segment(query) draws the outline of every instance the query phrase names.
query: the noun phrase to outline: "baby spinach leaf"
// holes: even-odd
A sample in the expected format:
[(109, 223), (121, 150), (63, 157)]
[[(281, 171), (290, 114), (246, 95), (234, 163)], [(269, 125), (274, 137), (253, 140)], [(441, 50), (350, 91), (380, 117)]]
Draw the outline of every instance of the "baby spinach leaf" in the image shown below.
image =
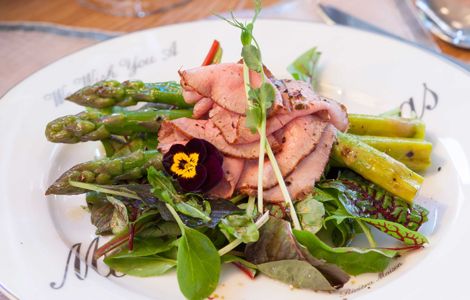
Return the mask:
[(322, 203), (316, 200), (311, 196), (301, 201), (297, 202), (296, 206), (296, 210), (303, 228), (313, 233), (318, 232), (322, 228), (323, 222), (323, 217), (325, 213), (325, 209)]
[(323, 242), (315, 235), (307, 231), (294, 230), (294, 234), (297, 239), (302, 245), (306, 246), (312, 255), (318, 258), (337, 265), (351, 275), (358, 275), (364, 273), (375, 273), (384, 271), (393, 258), (397, 256), (397, 252), (390, 250), (368, 249), (364, 249), (352, 247), (347, 247), (333, 248)]
[(257, 266), (260, 272), (272, 278), (293, 286), (297, 288), (308, 289), (319, 291), (332, 291), (334, 289), (321, 273), (321, 272), (311, 265), (307, 261), (295, 260), (283, 260), (264, 263)]
[(233, 240), (233, 238), (241, 239), (243, 243), (248, 243), (257, 241), (259, 237), (259, 233), (257, 228), (250, 216), (244, 215), (231, 215), (221, 219), (219, 225), (220, 229), (226, 236), (229, 240)]
[(182, 235), (178, 242), (177, 263), (177, 276), (180, 289), (184, 296), (189, 299), (203, 299), (207, 297), (214, 291), (217, 286), (220, 274), (221, 261), (217, 250), (210, 239), (202, 233), (185, 225), (176, 211), (174, 207), (167, 203), (166, 206), (174, 218), (180, 228)]
[(158, 276), (163, 274), (174, 267), (176, 265), (176, 261), (172, 259), (161, 257), (157, 255), (151, 255), (153, 256), (134, 257), (130, 257), (118, 258), (108, 257), (103, 260), (110, 268), (122, 273), (128, 274), (133, 276), (142, 277), (147, 277)]
[(147, 237), (135, 236), (133, 243), (133, 249), (131, 252), (126, 244), (120, 251), (111, 255), (104, 259), (104, 262), (111, 268), (117, 271), (127, 274), (140, 277), (158, 276), (164, 273), (176, 265), (176, 260), (167, 258), (156, 254), (163, 254), (172, 249), (176, 248), (178, 242), (175, 238), (171, 239), (166, 239), (151, 237)]
[(246, 259), (252, 263), (257, 265), (269, 262), (283, 260), (289, 260), (293, 259), (298, 260), (305, 261), (320, 271), (326, 279), (333, 287), (338, 288), (342, 287), (350, 278), (345, 272), (335, 265), (327, 263), (311, 255), (309, 251), (298, 243), (292, 233), (291, 227), (289, 222), (277, 218), (271, 217), (267, 223), (260, 229), (260, 239), (255, 243), (251, 243), (246, 246), (245, 251)]
[(219, 280), (221, 262), (217, 250), (208, 237), (196, 230), (185, 226), (181, 239), (180, 237), (177, 258), (177, 276), (180, 288), (184, 296), (189, 299), (203, 299), (209, 296), (216, 288)]
[(168, 240), (160, 238), (148, 238), (150, 237), (143, 238), (139, 236), (134, 238), (133, 246), (134, 246), (132, 251), (129, 250), (128, 247), (125, 247), (120, 251), (108, 257), (115, 259), (118, 259), (130, 257), (139, 257), (148, 256), (156, 254), (170, 250), (172, 248), (177, 246), (177, 239), (170, 239)]
[(185, 202), (180, 202), (175, 204), (175, 208), (180, 212), (183, 214), (194, 218), (203, 220), (205, 222), (209, 222), (211, 219), (208, 213), (207, 213), (202, 209), (201, 209), (199, 205), (193, 203)]

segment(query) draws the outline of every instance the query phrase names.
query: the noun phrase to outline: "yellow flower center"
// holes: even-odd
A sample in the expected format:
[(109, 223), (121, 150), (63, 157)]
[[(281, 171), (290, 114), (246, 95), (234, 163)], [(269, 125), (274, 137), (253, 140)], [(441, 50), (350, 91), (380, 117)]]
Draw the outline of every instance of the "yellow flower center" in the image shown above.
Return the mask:
[(198, 153), (191, 153), (188, 157), (187, 153), (179, 152), (173, 156), (173, 163), (170, 169), (174, 173), (183, 178), (188, 179), (192, 178), (196, 176), (196, 168), (198, 163), (199, 155)]

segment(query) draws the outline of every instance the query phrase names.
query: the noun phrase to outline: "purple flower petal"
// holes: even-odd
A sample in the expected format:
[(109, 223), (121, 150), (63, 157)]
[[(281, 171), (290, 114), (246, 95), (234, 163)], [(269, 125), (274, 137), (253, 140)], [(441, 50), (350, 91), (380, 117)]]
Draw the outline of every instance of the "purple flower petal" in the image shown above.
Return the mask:
[(194, 192), (199, 190), (206, 180), (208, 172), (207, 171), (205, 167), (199, 164), (196, 168), (196, 176), (192, 178), (188, 178), (188, 179), (182, 177), (178, 177), (177, 180), (183, 190), (187, 192)]
[(185, 148), (188, 155), (191, 153), (198, 153), (199, 155), (199, 162), (202, 163), (204, 162), (207, 156), (206, 145), (205, 141), (200, 139), (197, 139), (193, 138), (186, 144)]
[(219, 161), (222, 166), (223, 161), (223, 157), (222, 155), (216, 147), (210, 143), (204, 140), (202, 140), (204, 143), (206, 147), (207, 151), (207, 156), (213, 155), (217, 156), (216, 157)]
[(169, 150), (166, 154), (167, 155), (172, 155), (179, 152), (185, 152), (186, 147), (184, 145), (180, 144), (175, 144), (171, 146)]
[(212, 188), (219, 183), (221, 179), (222, 179), (224, 174), (223, 173), (222, 164), (216, 152), (214, 152), (207, 158), (204, 164), (205, 168), (208, 170), (207, 175), (207, 177), (204, 184), (201, 188), (201, 190), (206, 191), (210, 190)]

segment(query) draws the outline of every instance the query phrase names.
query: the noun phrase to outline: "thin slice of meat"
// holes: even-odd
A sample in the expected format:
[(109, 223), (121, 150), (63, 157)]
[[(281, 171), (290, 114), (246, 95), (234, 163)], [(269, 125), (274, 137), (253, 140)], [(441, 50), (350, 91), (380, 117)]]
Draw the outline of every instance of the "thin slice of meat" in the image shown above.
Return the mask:
[[(342, 131), (346, 130), (348, 126), (348, 119), (346, 109), (340, 104), (335, 101), (324, 98), (317, 95), (310, 89), (308, 83), (286, 80), (288, 89), (282, 91), (283, 99), (286, 99), (283, 106), (276, 105), (276, 113), (271, 113), (267, 121), (267, 126), (266, 130), (267, 134), (271, 134), (281, 128), (294, 119), (300, 117), (313, 114), (320, 117), (324, 120), (332, 123), (338, 129)], [(209, 112), (209, 116), (220, 130), (228, 143), (242, 144), (255, 142), (259, 140), (259, 134), (253, 132), (245, 126), (246, 122), (246, 117), (242, 115), (229, 111), (217, 105)]]
[[(283, 101), (282, 105), (278, 106), (275, 104), (272, 109), (274, 112), (283, 114), (305, 110), (311, 110), (312, 103), (315, 103), (318, 109), (316, 111), (326, 110), (327, 112), (328, 119), (338, 130), (345, 131), (347, 130), (349, 124), (347, 115), (347, 111), (345, 106), (333, 100), (322, 97), (315, 93), (310, 84), (303, 81), (286, 79), (276, 81), (276, 85), (282, 96)], [(322, 105), (317, 102), (326, 102)]]
[[(174, 143), (175, 137), (167, 134), (166, 133), (172, 130), (179, 136), (181, 135), (187, 138), (196, 138), (203, 139), (211, 143), (220, 151), (224, 154), (235, 158), (256, 159), (259, 155), (259, 143), (253, 143), (237, 145), (228, 144), (223, 137), (220, 131), (211, 120), (198, 120), (187, 118), (180, 118), (170, 121), (164, 121), (159, 132), (159, 142), (158, 149), (164, 152), (171, 147), (168, 144)], [(268, 140), (274, 152), (278, 152), (281, 146), (277, 140), (272, 135), (268, 136)], [(162, 130), (164, 134), (160, 134)]]
[(199, 100), (203, 98), (203, 96), (192, 89), (188, 88), (184, 89), (183, 88), (182, 94), (184, 99), (186, 103), (190, 104), (194, 104), (198, 102)]
[[(320, 117), (325, 121), (329, 121), (330, 115), (326, 111), (332, 107), (329, 102), (323, 101), (316, 101), (311, 103), (304, 109), (299, 110), (295, 110), (291, 112), (281, 113), (274, 115), (267, 120), (266, 134), (271, 134), (276, 131), (283, 127), (290, 122), (295, 119), (301, 117), (309, 115), (314, 115)], [(245, 117), (241, 117), (238, 122), (239, 126), (236, 131), (237, 132), (236, 143), (244, 144), (245, 143), (251, 143), (259, 140), (259, 135), (256, 133), (252, 133), (248, 128), (244, 126), (245, 122)], [(340, 124), (341, 128), (347, 128), (347, 124)], [(344, 116), (347, 123), (347, 115), (345, 112)], [(325, 114), (320, 114), (320, 112), (326, 112)]]
[(213, 188), (207, 193), (212, 197), (226, 199), (232, 196), (244, 167), (245, 161), (244, 159), (233, 158), (225, 156), (222, 168), (223, 168), (224, 176), (222, 180)]
[[(242, 115), (231, 112), (225, 109), (218, 105), (214, 105), (209, 114), (209, 118), (213, 121), (215, 126), (220, 130), (224, 138), (228, 143), (232, 144), (236, 142), (238, 138), (238, 128), (243, 125), (239, 124)], [(253, 142), (257, 140), (254, 138)], [(242, 120), (245, 120), (244, 116)]]
[(193, 109), (193, 118), (198, 119), (202, 118), (206, 116), (213, 106), (214, 102), (209, 98), (202, 98), (196, 103)]
[[(275, 156), (281, 172), (284, 177), (288, 176), (304, 158), (314, 151), (317, 146), (328, 123), (323, 121), (311, 115), (300, 117), (295, 119), (286, 125), (283, 132), (281, 150)], [(258, 160), (248, 160), (238, 183), (238, 188), (242, 190), (249, 188), (256, 189), (258, 184)], [(265, 160), (263, 171), (263, 189), (268, 189), (278, 184), (270, 160)]]
[[(243, 71), (243, 65), (235, 63), (225, 63), (221, 64), (216, 64), (180, 71), (181, 83), (184, 91), (183, 96), (188, 103), (193, 103), (202, 98), (210, 98), (220, 106), (230, 111), (240, 114), (245, 114), (247, 107), (247, 100), (244, 86)], [(257, 88), (261, 85), (262, 79), (258, 73), (250, 71), (250, 82), (253, 87)], [(280, 93), (276, 90), (276, 103), (282, 103)], [(202, 96), (199, 98), (193, 93), (195, 92)], [(272, 84), (268, 78), (267, 83)]]
[[(319, 143), (314, 151), (300, 162), (296, 169), (288, 176), (285, 179), (290, 195), (293, 200), (301, 200), (306, 195), (312, 192), (315, 182), (319, 180), (329, 159), (331, 149), (336, 137), (336, 129), (330, 124), (329, 124), (322, 135)], [(268, 202), (281, 202), (285, 201), (280, 188), (278, 185), (264, 192), (264, 199)]]
[(157, 147), (159, 151), (163, 153), (163, 154), (167, 153), (174, 144), (181, 144), (185, 145), (189, 140), (191, 138), (181, 132), (182, 131), (175, 130), (174, 126), (170, 125), (171, 121), (163, 121), (158, 133), (158, 140), (159, 142)]

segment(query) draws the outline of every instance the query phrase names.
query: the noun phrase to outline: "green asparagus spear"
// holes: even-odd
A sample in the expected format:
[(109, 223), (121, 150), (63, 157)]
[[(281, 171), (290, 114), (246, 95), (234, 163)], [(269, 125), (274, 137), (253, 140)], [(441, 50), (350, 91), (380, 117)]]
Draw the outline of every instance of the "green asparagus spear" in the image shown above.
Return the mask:
[(411, 169), (418, 172), (427, 170), (431, 163), (432, 143), (418, 139), (388, 137), (366, 136), (355, 136), (361, 141), (385, 153), (404, 164)]
[(127, 155), (135, 151), (140, 150), (147, 150), (156, 149), (159, 140), (155, 137), (155, 133), (137, 133), (129, 136), (121, 136), (111, 135), (109, 138), (101, 140), (101, 142), (105, 150), (107, 157), (117, 157)]
[(396, 160), (384, 153), (364, 143), (359, 139), (353, 135), (337, 132), (337, 142), (332, 151), (332, 158), (341, 164), (346, 166), (357, 173), (395, 195), (411, 203), (416, 195), (423, 181), (422, 177), (408, 168), (402, 163)]
[(75, 181), (87, 183), (94, 183), (102, 185), (113, 184), (118, 184), (127, 181), (137, 180), (145, 177), (147, 168), (153, 166), (159, 170), (163, 169), (161, 160), (162, 160), (161, 154), (155, 150), (144, 151), (139, 150), (126, 156), (111, 159), (105, 158), (99, 160), (91, 161), (79, 164), (71, 168), (62, 175), (47, 189), (46, 194), (66, 195), (81, 194), (87, 191), (80, 188), (74, 187), (69, 184), (70, 181)]
[(134, 111), (129, 111), (124, 109), (120, 109), (112, 114), (106, 114), (99, 111), (87, 111), (74, 115), (61, 117), (51, 122), (47, 125), (45, 133), (48, 140), (52, 142), (61, 143), (74, 143), (107, 139), (112, 135), (129, 135), (141, 132), (148, 133), (157, 133), (160, 126), (160, 121), (164, 118), (173, 119), (183, 117), (192, 117), (192, 110), (164, 110), (146, 109)]
[(423, 139), (425, 136), (425, 126), (424, 122), (418, 119), (411, 119), (392, 117), (377, 116), (358, 114), (349, 114), (349, 119), (350, 125), (348, 133), (359, 135), (381, 136), (410, 138)]
[(129, 106), (137, 104), (139, 102), (150, 102), (170, 104), (182, 108), (187, 108), (192, 106), (185, 102), (182, 95), (181, 86), (177, 83), (172, 81), (157, 83), (145, 83), (141, 81), (125, 81), (121, 83), (117, 81), (112, 80), (108, 81), (100, 81), (91, 86), (85, 87), (74, 93), (65, 99), (81, 105), (96, 108), (105, 108), (113, 106)]

